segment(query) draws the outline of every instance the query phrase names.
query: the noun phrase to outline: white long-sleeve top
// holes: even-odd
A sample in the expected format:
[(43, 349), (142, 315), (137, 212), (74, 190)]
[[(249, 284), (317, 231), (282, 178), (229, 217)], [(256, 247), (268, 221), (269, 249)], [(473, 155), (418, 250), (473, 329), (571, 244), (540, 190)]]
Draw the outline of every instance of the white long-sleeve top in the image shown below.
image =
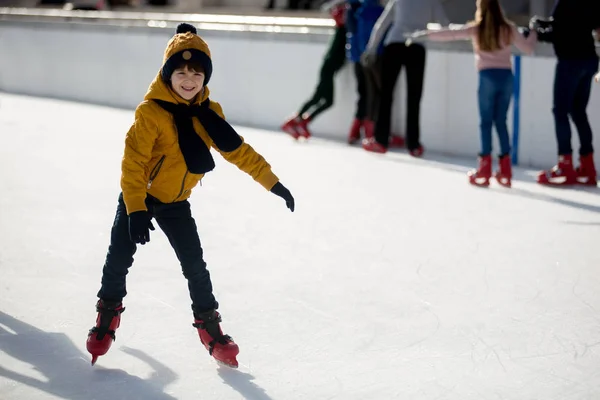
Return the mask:
[(404, 34), (426, 29), (428, 23), (436, 22), (442, 25), (448, 25), (449, 21), (442, 5), (439, 0), (389, 0), (385, 7), (383, 12), (377, 21), (371, 34), (367, 48), (367, 52), (374, 53), (389, 27), (390, 30), (385, 39), (385, 45), (392, 43), (405, 42), (406, 38)]

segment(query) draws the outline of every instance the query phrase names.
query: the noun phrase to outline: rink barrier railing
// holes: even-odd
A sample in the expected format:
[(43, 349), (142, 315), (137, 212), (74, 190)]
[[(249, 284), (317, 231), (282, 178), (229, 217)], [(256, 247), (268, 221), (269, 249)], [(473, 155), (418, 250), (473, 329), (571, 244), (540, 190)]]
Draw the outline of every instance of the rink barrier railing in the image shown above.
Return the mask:
[[(305, 81), (298, 85), (294, 85), (306, 90), (307, 85), (314, 86), (323, 51), (332, 34), (334, 22), (324, 14), (322, 18), (279, 16), (206, 14), (121, 11), (94, 11), (51, 9), (0, 8), (0, 27), (32, 27), (54, 31), (78, 32), (83, 31), (110, 32), (117, 28), (121, 32), (147, 32), (152, 35), (158, 33), (165, 38), (169, 37), (177, 24), (183, 21), (193, 23), (205, 37), (250, 44), (260, 43), (265, 46), (276, 46), (274, 42), (285, 42), (285, 50), (306, 43), (319, 47), (317, 51), (311, 50), (312, 56), (300, 55), (301, 64), (306, 67), (290, 72), (290, 80), (298, 79)], [(527, 85), (527, 77), (523, 76), (522, 55), (515, 49), (514, 56), (514, 95), (512, 115), (512, 159), (517, 164), (520, 160), (522, 122), (522, 104), (523, 84)], [(426, 42), (427, 48), (433, 52), (446, 55), (466, 53), (472, 58), (472, 46), (469, 40), (447, 43)], [(234, 112), (227, 114), (232, 122), (244, 125), (277, 129), (277, 122), (285, 116), (280, 114), (276, 120), (269, 115), (249, 121), (250, 117)], [(341, 139), (340, 130), (345, 132), (347, 121), (339, 123), (339, 110), (328, 114), (338, 114), (322, 117), (319, 128), (326, 136)], [(338, 103), (342, 103), (347, 107), (353, 107), (354, 84), (352, 73), (344, 71), (342, 80), (351, 88), (336, 88), (336, 104), (334, 108), (338, 109)], [(445, 142), (451, 146), (428, 146), (434, 150), (451, 154), (466, 155), (473, 152), (460, 147), (454, 136), (448, 133)], [(540, 43), (532, 59), (554, 58), (552, 47)], [(92, 99), (82, 99), (93, 103), (133, 107), (132, 101), (124, 102), (119, 99)], [(56, 93), (51, 96), (82, 101), (68, 93)], [(452, 115), (445, 117), (449, 125), (466, 124), (455, 120)], [(527, 165), (541, 164), (529, 153)], [(0, 90), (20, 92), (13, 87), (7, 89), (0, 79)], [(402, 110), (395, 119), (401, 130)], [(281, 101), (271, 104), (266, 100), (265, 107), (276, 107)], [(403, 83), (399, 80), (397, 95), (403, 90)], [(551, 152), (548, 148), (543, 158), (549, 160)], [(26, 94), (36, 94), (33, 88), (22, 92)], [(474, 121), (478, 119), (477, 111), (472, 109)], [(270, 83), (270, 77), (256, 77)], [(218, 86), (215, 78), (211, 90)], [(471, 82), (465, 81), (465, 86), (473, 86)], [(240, 109), (240, 105), (234, 105), (233, 109)], [(276, 49), (272, 54), (281, 55)], [(472, 143), (465, 146), (474, 148)], [(299, 70), (307, 76), (299, 75)], [(41, 96), (49, 93), (36, 93)], [(425, 102), (429, 95), (424, 94)], [(479, 141), (473, 136), (474, 143)], [(525, 88), (525, 93), (531, 92)], [(344, 92), (339, 96), (338, 91)]]

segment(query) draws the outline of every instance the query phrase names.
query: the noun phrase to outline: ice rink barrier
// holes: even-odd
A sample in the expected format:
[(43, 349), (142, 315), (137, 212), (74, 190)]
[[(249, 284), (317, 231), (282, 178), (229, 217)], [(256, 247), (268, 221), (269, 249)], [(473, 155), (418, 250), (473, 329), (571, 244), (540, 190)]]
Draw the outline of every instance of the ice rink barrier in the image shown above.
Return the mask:
[[(180, 21), (194, 23), (211, 48), (214, 70), (210, 85), (211, 98), (222, 104), (227, 118), (233, 123), (247, 126), (275, 129), (310, 96), (317, 82), (320, 65), (333, 30), (333, 22), (324, 15), (320, 18), (211, 14), (180, 14), (176, 13), (107, 11), (70, 11), (51, 9), (0, 8), (0, 91), (78, 101), (132, 109), (139, 103), (160, 67), (165, 46)], [(474, 157), (479, 149), (477, 99), (477, 77), (471, 45), (467, 42), (445, 44), (426, 42), (428, 50), (421, 119), (423, 144), (430, 151), (453, 155)], [(512, 133), (518, 134), (518, 159), (520, 165), (543, 168), (552, 166), (557, 156), (552, 113), (552, 88), (556, 61), (550, 46), (541, 43), (533, 56), (520, 56), (518, 108), (516, 120), (511, 106), (508, 123)], [(356, 100), (356, 82), (349, 62), (336, 78), (335, 106), (316, 120), (311, 128), (316, 136), (344, 140), (353, 118)], [(403, 72), (397, 84), (393, 120), (393, 131), (404, 133), (405, 77)], [(588, 111), (596, 138), (600, 133), (600, 85), (594, 85)], [(574, 150), (579, 147), (574, 130)], [(595, 160), (600, 166), (600, 150)]]

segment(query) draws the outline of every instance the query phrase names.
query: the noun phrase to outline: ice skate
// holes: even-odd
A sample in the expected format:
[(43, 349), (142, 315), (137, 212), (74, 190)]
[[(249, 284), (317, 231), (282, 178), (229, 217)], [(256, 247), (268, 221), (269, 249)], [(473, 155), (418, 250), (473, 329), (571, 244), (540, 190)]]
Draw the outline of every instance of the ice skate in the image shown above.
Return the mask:
[(308, 124), (309, 124), (311, 120), (307, 117), (303, 117), (303, 118), (299, 120), (296, 126), (296, 130), (300, 137), (305, 139), (309, 139), (312, 135), (308, 128)]
[(221, 317), (219, 313), (215, 310), (211, 310), (206, 312), (200, 313), (194, 312), (195, 321), (193, 325), (198, 331), (201, 342), (218, 363), (233, 368), (238, 368), (238, 363), (236, 357), (239, 352), (239, 347), (229, 335), (224, 335), (220, 327)]
[(374, 137), (370, 138), (363, 139), (362, 144), (363, 149), (370, 152), (380, 153), (383, 154), (387, 152), (387, 148), (382, 145), (376, 141)]
[(409, 150), (409, 153), (412, 157), (419, 158), (424, 154), (424, 147), (421, 145), (417, 146), (419, 147)]
[(489, 182), (492, 175), (491, 158), (490, 154), (485, 156), (479, 156), (479, 165), (478, 169), (469, 171), (468, 176), (470, 184), (477, 186), (485, 187), (489, 186)]
[(401, 136), (393, 134), (391, 135), (390, 136), (389, 143), (389, 147), (394, 148), (401, 148), (405, 147), (405, 139)]
[(537, 181), (539, 184), (548, 185), (572, 185), (578, 183), (578, 177), (572, 162), (572, 155), (560, 155), (557, 164), (550, 171), (543, 171), (538, 174)]
[(497, 182), (501, 185), (507, 187), (511, 187), (512, 170), (510, 156), (508, 155), (504, 155), (499, 158), (499, 169), (494, 175)]
[(362, 122), (362, 126), (364, 131), (365, 140), (366, 139), (374, 138), (375, 126), (375, 122), (371, 120), (367, 119)]
[(352, 145), (358, 142), (359, 141), (361, 137), (360, 133), (362, 124), (361, 120), (355, 118), (351, 126), (347, 140), (348, 144)]
[(118, 302), (105, 301), (101, 299), (96, 303), (96, 309), (98, 313), (96, 322), (96, 326), (89, 330), (86, 346), (88, 351), (92, 356), (91, 365), (95, 364), (99, 356), (105, 355), (113, 343), (116, 339), (115, 333), (120, 324), (120, 315), (125, 309), (120, 301)]
[(594, 163), (594, 157), (593, 153), (584, 156), (580, 156), (580, 166), (576, 169), (577, 177), (577, 183), (588, 186), (597, 186), (597, 174)]
[(290, 118), (281, 126), (281, 130), (293, 137), (294, 139), (298, 139), (300, 137), (300, 133), (297, 130), (297, 129), (299, 122), (299, 118), (296, 116), (294, 116)]

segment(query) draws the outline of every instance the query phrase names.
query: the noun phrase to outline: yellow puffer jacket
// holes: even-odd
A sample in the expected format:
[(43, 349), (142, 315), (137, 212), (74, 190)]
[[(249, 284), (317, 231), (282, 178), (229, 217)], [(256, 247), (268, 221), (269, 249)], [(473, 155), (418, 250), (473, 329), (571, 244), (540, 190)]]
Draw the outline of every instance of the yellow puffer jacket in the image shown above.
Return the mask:
[[(192, 190), (205, 175), (189, 172), (178, 142), (178, 135), (172, 115), (150, 99), (164, 100), (173, 103), (191, 104), (179, 96), (162, 80), (159, 72), (149, 88), (144, 100), (135, 110), (135, 121), (126, 135), (124, 156), (122, 162), (121, 186), (128, 214), (138, 211), (147, 210), (145, 203), (146, 195), (149, 194), (164, 203), (182, 201), (190, 197)], [(214, 148), (229, 162), (235, 164), (238, 168), (247, 173), (268, 191), (279, 181), (267, 161), (242, 139), (242, 144), (235, 150), (226, 153), (218, 148), (196, 117), (193, 121), (195, 130), (209, 148)], [(173, 46), (173, 39), (166, 51), (172, 54), (192, 46), (198, 49), (194, 40), (181, 40)], [(198, 105), (209, 97), (209, 88), (205, 86), (193, 103)], [(209, 107), (224, 119), (222, 108), (218, 103), (211, 101)]]

